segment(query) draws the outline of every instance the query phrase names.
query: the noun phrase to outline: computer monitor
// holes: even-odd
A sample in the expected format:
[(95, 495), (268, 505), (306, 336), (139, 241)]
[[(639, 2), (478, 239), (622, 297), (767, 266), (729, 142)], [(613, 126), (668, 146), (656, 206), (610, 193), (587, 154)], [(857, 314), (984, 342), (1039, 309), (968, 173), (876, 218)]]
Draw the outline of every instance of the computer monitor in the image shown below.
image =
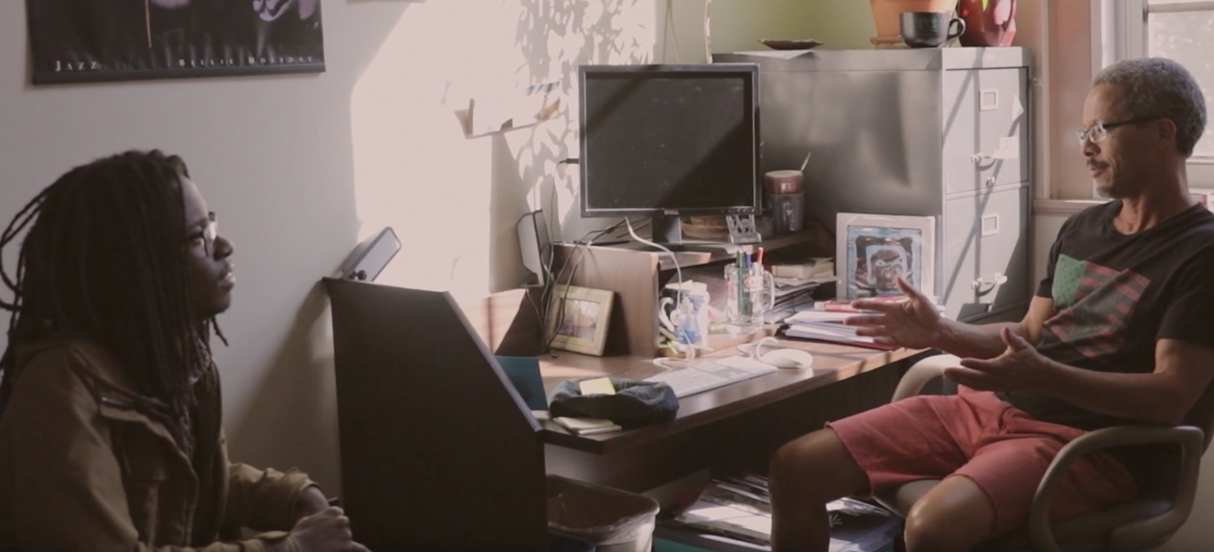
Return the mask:
[(754, 215), (760, 206), (759, 169), (759, 78), (756, 64), (671, 64), (665, 65), (584, 65), (579, 68), (581, 207), (582, 217), (651, 216), (653, 241), (670, 244), (682, 243), (679, 215)]

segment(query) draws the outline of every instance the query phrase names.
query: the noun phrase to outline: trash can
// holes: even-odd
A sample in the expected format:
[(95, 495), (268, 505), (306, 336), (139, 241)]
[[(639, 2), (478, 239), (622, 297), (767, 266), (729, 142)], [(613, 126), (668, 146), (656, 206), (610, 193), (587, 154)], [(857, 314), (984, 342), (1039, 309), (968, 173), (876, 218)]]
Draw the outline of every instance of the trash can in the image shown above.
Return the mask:
[(548, 552), (595, 552), (595, 545), (584, 540), (561, 534), (550, 532), (548, 534)]
[(546, 485), (548, 523), (550, 532), (593, 543), (598, 552), (648, 552), (651, 548), (656, 516), (659, 510), (658, 502), (649, 497), (578, 481), (554, 475), (548, 475)]

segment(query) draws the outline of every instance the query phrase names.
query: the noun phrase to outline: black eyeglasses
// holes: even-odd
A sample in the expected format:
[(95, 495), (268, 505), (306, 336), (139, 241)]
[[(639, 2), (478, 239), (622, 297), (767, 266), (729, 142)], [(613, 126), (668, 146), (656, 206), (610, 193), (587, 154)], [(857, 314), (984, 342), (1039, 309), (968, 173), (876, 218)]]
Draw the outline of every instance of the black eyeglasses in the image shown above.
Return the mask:
[(1094, 143), (1100, 142), (1107, 138), (1108, 132), (1118, 127), (1128, 125), (1145, 123), (1160, 119), (1162, 117), (1154, 116), (1147, 116), (1111, 123), (1096, 123), (1089, 128), (1076, 133), (1077, 138), (1081, 144), (1089, 140)]
[(215, 242), (218, 236), (217, 223), (217, 215), (213, 212), (209, 212), (207, 216), (207, 221), (204, 226), (187, 236), (187, 241), (191, 243), (200, 240), (205, 252), (208, 256), (213, 255), (215, 251)]

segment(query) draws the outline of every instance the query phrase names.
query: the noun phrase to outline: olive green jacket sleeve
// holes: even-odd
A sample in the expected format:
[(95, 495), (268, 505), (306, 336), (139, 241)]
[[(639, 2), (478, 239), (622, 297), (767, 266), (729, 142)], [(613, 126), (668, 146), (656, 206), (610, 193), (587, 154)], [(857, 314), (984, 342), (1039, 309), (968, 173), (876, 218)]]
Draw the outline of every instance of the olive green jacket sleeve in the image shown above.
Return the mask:
[[(99, 414), (98, 400), (72, 366), (83, 361), (68, 349), (59, 349), (39, 355), (21, 373), (18, 392), (14, 393), (4, 415), (3, 446), (17, 452), (10, 454), (12, 523), (8, 540), (22, 550), (190, 550), (182, 547), (152, 548), (141, 542), (129, 512), (121, 467), (113, 451), (111, 429)], [(196, 550), (213, 552), (297, 549), (296, 541), (285, 534), (269, 534), (259, 538), (229, 543), (212, 543)]]
[(294, 525), (295, 505), (301, 493), (308, 487), (317, 485), (304, 474), (293, 470), (284, 473), (273, 469), (261, 470), (245, 464), (237, 463), (229, 465), (229, 492), (224, 519), (225, 527), (244, 527), (261, 531), (289, 531)]

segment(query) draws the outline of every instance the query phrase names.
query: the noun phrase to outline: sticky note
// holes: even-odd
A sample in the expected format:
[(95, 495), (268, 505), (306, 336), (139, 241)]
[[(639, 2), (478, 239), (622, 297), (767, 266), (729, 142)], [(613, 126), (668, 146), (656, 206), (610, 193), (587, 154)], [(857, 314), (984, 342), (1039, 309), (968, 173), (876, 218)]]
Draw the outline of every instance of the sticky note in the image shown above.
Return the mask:
[(583, 395), (591, 395), (595, 394), (614, 395), (616, 390), (609, 378), (604, 377), (579, 382), (579, 389)]

